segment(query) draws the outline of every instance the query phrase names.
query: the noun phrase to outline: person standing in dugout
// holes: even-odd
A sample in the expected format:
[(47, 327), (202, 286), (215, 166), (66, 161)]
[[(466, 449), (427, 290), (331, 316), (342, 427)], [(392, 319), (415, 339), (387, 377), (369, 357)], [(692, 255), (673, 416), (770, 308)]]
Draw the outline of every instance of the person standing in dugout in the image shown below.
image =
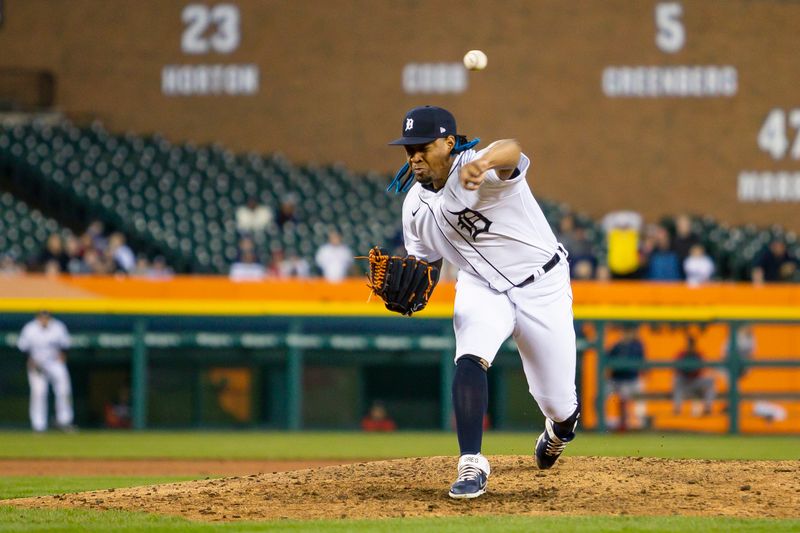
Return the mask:
[[(475, 498), (485, 493), (491, 465), (481, 451), (484, 418), (488, 407), (487, 373), (501, 345), (512, 334), (517, 344), (530, 392), (546, 417), (545, 428), (535, 443), (534, 454), (538, 469), (550, 469), (574, 436), (580, 411), (575, 387), (576, 347), (572, 309), (572, 295), (566, 252), (557, 240), (525, 180), (531, 164), (516, 140), (497, 140), (478, 152), (472, 149), (480, 139), (470, 141), (457, 133), (456, 120), (450, 112), (435, 106), (411, 108), (402, 121), (402, 136), (388, 144), (404, 146), (407, 163), (389, 186), (389, 190), (408, 191), (401, 214), (407, 258), (400, 259), (437, 267), (444, 258), (459, 267), (454, 308), (456, 347), (452, 396), (460, 454), (457, 478), (448, 491), (451, 498)], [(392, 304), (382, 295), (389, 309), (408, 315), (424, 307), (436, 280), (432, 276), (423, 301), (408, 308)]]
[(48, 383), (52, 386), (55, 396), (56, 418), (57, 428), (66, 431), (74, 431), (71, 383), (66, 364), (66, 350), (70, 347), (71, 341), (67, 328), (62, 322), (52, 317), (48, 311), (40, 311), (37, 316), (23, 327), (17, 345), (19, 350), (28, 354), (27, 371), (30, 388), (30, 399), (29, 412), (32, 428), (36, 432), (46, 431), (48, 424)]

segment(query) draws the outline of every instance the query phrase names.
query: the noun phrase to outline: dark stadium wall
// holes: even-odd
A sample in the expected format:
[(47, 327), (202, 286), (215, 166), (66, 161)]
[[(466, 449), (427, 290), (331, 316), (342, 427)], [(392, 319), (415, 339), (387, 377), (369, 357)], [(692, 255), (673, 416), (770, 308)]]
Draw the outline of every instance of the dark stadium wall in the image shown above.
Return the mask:
[[(218, 142), (236, 151), (282, 152), (294, 161), (343, 162), (354, 170), (392, 171), (402, 163), (401, 152), (384, 144), (400, 133), (402, 114), (411, 106), (428, 103), (446, 106), (456, 114), (463, 132), (486, 140), (516, 136), (535, 161), (530, 181), (535, 193), (597, 216), (615, 209), (637, 209), (652, 219), (682, 211), (713, 215), (727, 222), (781, 223), (800, 230), (800, 106), (796, 46), (800, 2), (730, 0), (673, 2), (614, 0), (477, 2), (442, 3), (377, 0), (283, 2), (256, 0), (199, 3), (188, 1), (7, 1), (0, 37), (0, 68), (51, 72), (55, 78), (55, 107), (76, 118), (100, 118), (112, 131), (160, 132), (173, 141)], [(458, 72), (462, 54), (472, 47), (486, 50), (490, 64), (485, 72)], [(453, 93), (406, 93), (427, 88)]]

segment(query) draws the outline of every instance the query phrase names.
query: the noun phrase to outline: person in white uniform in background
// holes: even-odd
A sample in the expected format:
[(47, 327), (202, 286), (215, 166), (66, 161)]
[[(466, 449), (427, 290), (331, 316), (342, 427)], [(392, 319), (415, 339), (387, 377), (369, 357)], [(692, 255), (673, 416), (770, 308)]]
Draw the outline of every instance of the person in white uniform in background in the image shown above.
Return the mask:
[(70, 347), (71, 340), (66, 326), (60, 321), (52, 317), (48, 311), (40, 311), (35, 318), (23, 327), (17, 345), (20, 350), (28, 355), (27, 370), (30, 389), (30, 404), (29, 413), (33, 430), (39, 432), (46, 431), (48, 424), (48, 385), (52, 386), (55, 398), (57, 428), (68, 431), (74, 430), (71, 382), (67, 368), (65, 351)]
[(347, 245), (343, 243), (341, 235), (336, 231), (329, 231), (328, 242), (319, 247), (315, 255), (315, 259), (316, 263), (322, 272), (324, 279), (332, 283), (338, 283), (343, 281), (349, 274), (353, 264), (354, 259), (352, 251)]
[(460, 453), (457, 478), (448, 492), (452, 498), (475, 498), (485, 492), (490, 471), (488, 459), (481, 454), (483, 422), (488, 406), (488, 371), (501, 345), (512, 335), (517, 344), (530, 391), (546, 418), (545, 429), (535, 443), (534, 454), (538, 469), (551, 468), (567, 445), (574, 438), (579, 412), (575, 383), (576, 345), (572, 309), (572, 294), (566, 252), (556, 239), (526, 180), (531, 164), (516, 140), (499, 140), (478, 151), (472, 149), (478, 140), (468, 142), (465, 136), (457, 134), (455, 117), (445, 109), (426, 105), (409, 110), (402, 123), (403, 136), (389, 144), (404, 146), (407, 163), (389, 187), (397, 192), (409, 190), (401, 209), (406, 253), (435, 264), (444, 259), (459, 267), (454, 308), (456, 347), (452, 395)]

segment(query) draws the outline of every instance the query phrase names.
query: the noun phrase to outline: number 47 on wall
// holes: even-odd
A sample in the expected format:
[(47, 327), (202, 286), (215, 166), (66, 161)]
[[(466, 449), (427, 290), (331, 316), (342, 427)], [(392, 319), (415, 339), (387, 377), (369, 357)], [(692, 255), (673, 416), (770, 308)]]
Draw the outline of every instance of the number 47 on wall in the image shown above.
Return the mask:
[(786, 111), (776, 107), (769, 112), (759, 132), (757, 140), (759, 149), (768, 153), (776, 160), (783, 159), (786, 155), (789, 148), (789, 129), (795, 129), (795, 137), (788, 155), (793, 159), (800, 159), (800, 108), (796, 108)]

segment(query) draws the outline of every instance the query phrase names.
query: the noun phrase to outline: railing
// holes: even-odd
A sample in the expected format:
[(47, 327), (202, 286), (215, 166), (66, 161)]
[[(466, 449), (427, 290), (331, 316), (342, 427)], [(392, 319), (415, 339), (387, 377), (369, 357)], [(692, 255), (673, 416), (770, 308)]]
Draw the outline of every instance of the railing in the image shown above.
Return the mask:
[[(450, 428), (451, 410), (450, 385), (453, 373), (454, 339), (449, 321), (442, 321), (441, 333), (418, 335), (407, 334), (360, 333), (355, 330), (321, 334), (304, 332), (304, 320), (324, 321), (324, 318), (295, 317), (289, 328), (282, 332), (259, 333), (228, 331), (165, 332), (148, 330), (148, 317), (133, 317), (131, 333), (81, 332), (73, 333), (73, 347), (77, 349), (96, 348), (130, 350), (132, 422), (135, 429), (147, 428), (149, 352), (154, 349), (195, 348), (259, 350), (277, 349), (282, 355), (285, 367), (286, 427), (295, 431), (303, 428), (302, 408), (303, 404), (302, 376), (308, 353), (316, 351), (349, 352), (371, 351), (369, 362), (381, 364), (381, 355), (409, 352), (424, 354), (424, 360), (440, 368), (440, 424), (442, 429)], [(588, 325), (597, 333), (591, 341), (579, 340), (579, 355), (591, 349), (597, 353), (596, 396), (597, 430), (607, 430), (605, 411), (607, 370), (616, 368), (635, 369), (683, 369), (714, 368), (727, 371), (729, 376), (738, 376), (741, 370), (749, 368), (800, 368), (800, 358), (775, 360), (755, 359), (740, 360), (737, 345), (737, 331), (743, 321), (714, 321), (729, 326), (728, 356), (718, 361), (686, 362), (645, 360), (639, 363), (610, 360), (605, 351), (608, 320), (582, 320), (579, 324)], [(736, 379), (730, 379), (727, 396), (730, 433), (738, 433), (740, 429), (738, 406), (743, 397)], [(15, 346), (18, 334), (9, 331), (0, 337), (7, 347)], [(800, 399), (800, 391), (769, 394), (773, 398)], [(517, 357), (498, 358), (502, 366), (514, 366), (520, 364)], [(516, 346), (512, 338), (501, 349), (507, 352), (516, 352)]]
[[(729, 422), (728, 433), (735, 434), (740, 432), (740, 418), (739, 405), (744, 396), (741, 392), (737, 377), (744, 370), (752, 368), (800, 368), (800, 355), (792, 359), (742, 359), (738, 348), (737, 335), (739, 329), (743, 324), (754, 325), (800, 323), (800, 321), (782, 319), (777, 321), (734, 321), (713, 321), (703, 322), (704, 326), (714, 323), (726, 325), (729, 329), (728, 336), (727, 353), (723, 360), (715, 361), (710, 360), (692, 361), (638, 361), (612, 360), (607, 357), (605, 349), (605, 341), (606, 321), (596, 321), (596, 340), (588, 345), (597, 352), (598, 362), (596, 375), (598, 392), (595, 399), (598, 418), (597, 429), (604, 432), (607, 428), (605, 402), (607, 397), (606, 384), (606, 372), (611, 369), (644, 370), (655, 369), (694, 370), (706, 368), (714, 368), (726, 371), (729, 377), (727, 394)], [(761, 398), (800, 400), (800, 387), (798, 390), (773, 393), (755, 394), (750, 396)], [(628, 324), (640, 324), (635, 321), (624, 321)], [(671, 321), (673, 325), (679, 322)]]
[[(287, 428), (293, 430), (303, 429), (302, 410), (303, 401), (302, 380), (305, 355), (309, 350), (324, 350), (340, 352), (374, 350), (378, 353), (416, 351), (439, 355), (438, 360), (441, 374), (440, 423), (442, 428), (449, 428), (451, 407), (450, 386), (453, 370), (453, 353), (455, 344), (450, 323), (441, 335), (343, 334), (323, 334), (303, 333), (303, 322), (298, 318), (286, 333), (217, 332), (213, 331), (179, 332), (148, 332), (146, 318), (136, 318), (131, 333), (85, 332), (72, 334), (72, 349), (100, 348), (113, 349), (130, 349), (132, 425), (134, 429), (146, 429), (147, 421), (149, 349), (188, 348), (236, 348), (254, 350), (281, 349), (285, 352), (287, 404)], [(19, 334), (6, 331), (0, 338), (7, 347), (15, 347)], [(514, 352), (517, 345), (510, 339), (501, 349)], [(374, 356), (371, 361), (380, 361), (380, 357)]]

